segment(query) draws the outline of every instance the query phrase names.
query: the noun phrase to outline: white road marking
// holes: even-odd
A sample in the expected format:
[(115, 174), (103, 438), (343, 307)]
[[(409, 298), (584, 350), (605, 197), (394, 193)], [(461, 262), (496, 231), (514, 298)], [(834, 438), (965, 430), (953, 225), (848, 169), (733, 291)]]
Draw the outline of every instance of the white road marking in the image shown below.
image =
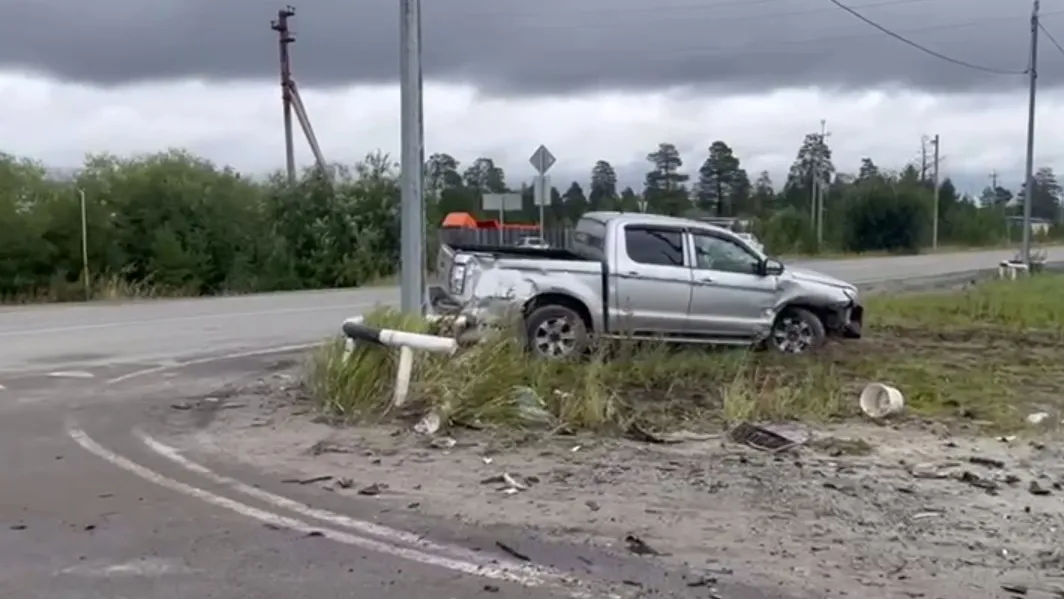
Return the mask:
[(306, 534), (315, 533), (337, 542), (402, 559), (449, 570), (463, 574), (513, 583), (529, 587), (542, 586), (549, 583), (566, 584), (566, 579), (540, 569), (523, 564), (502, 559), (496, 560), (484, 559), (483, 563), (454, 559), (359, 536), (329, 528), (314, 526), (304, 521), (254, 507), (166, 477), (107, 449), (96, 442), (82, 430), (70, 423), (67, 435), (85, 450), (113, 465), (154, 484), (272, 526), (289, 529)]
[(241, 312), (229, 312), (148, 319), (72, 325), (67, 326), (26, 329), (0, 332), (0, 338), (17, 336), (51, 334), (124, 327), (175, 323), (202, 320), (213, 320), (301, 313), (328, 310), (371, 308), (378, 304), (356, 304), (346, 303), (342, 304)]
[(305, 350), (320, 346), (322, 342), (280, 346), (227, 354), (206, 358), (197, 359), (180, 362), (176, 361), (158, 366), (140, 370), (107, 380), (107, 384), (115, 384), (135, 378), (159, 373), (175, 369), (234, 359), (269, 355), (277, 353), (282, 353)]
[(85, 371), (59, 371), (55, 372), (51, 372), (46, 376), (53, 378), (64, 378), (87, 379), (91, 379), (95, 377), (93, 373)]
[(419, 535), (342, 515), (326, 510), (313, 508), (297, 501), (256, 488), (232, 478), (218, 474), (210, 469), (183, 456), (179, 450), (156, 440), (140, 430), (135, 430), (134, 435), (150, 449), (161, 456), (196, 474), (200, 475), (217, 484), (227, 486), (235, 490), (279, 509), (287, 510), (337, 526), (390, 541), (412, 545), (424, 550), (448, 555), (455, 558), (470, 561), (483, 561), (483, 555), (461, 547), (446, 546), (429, 541)]
[(93, 566), (81, 564), (59, 570), (58, 574), (63, 574), (105, 578), (116, 576), (137, 576), (154, 577), (169, 574), (189, 574), (193, 571), (177, 560), (156, 558), (143, 558), (121, 563)]

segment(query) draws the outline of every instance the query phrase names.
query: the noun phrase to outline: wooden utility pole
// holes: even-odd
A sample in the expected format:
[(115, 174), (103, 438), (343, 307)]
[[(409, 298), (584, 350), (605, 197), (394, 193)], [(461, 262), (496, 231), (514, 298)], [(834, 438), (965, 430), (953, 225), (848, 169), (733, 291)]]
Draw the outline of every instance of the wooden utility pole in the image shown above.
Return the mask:
[(289, 18), (295, 16), (295, 11), (292, 6), (288, 6), (283, 9), (279, 10), (277, 19), (271, 22), (271, 28), (278, 33), (280, 68), (280, 80), (282, 92), (284, 130), (285, 138), (286, 170), (290, 185), (296, 182), (293, 127), (292, 123), (293, 89), (291, 77), (291, 67), (288, 46), (296, 40), (289, 28)]

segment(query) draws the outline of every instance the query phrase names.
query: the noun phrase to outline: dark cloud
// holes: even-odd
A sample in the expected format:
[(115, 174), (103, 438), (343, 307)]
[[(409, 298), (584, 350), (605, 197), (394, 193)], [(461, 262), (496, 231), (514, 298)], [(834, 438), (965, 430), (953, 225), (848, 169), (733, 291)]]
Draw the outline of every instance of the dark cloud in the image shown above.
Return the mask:
[[(1022, 84), (1022, 78), (992, 75), (933, 58), (878, 32), (824, 0), (517, 0), (423, 0), (424, 59), (426, 78), (474, 81), (501, 93), (547, 93), (596, 88), (647, 88), (681, 84), (715, 85), (754, 88), (814, 84), (852, 86), (897, 83), (930, 89), (998, 89)], [(14, 0), (6, 4), (0, 26), (0, 64), (43, 70), (64, 79), (107, 84), (196, 76), (221, 79), (277, 78), (276, 34), (268, 27), (280, 4), (263, 0), (96, 0), (77, 5), (65, 0)], [(398, 2), (394, 0), (317, 0), (299, 5), (293, 24), (298, 40), (293, 49), (295, 74), (304, 85), (394, 81), (398, 72)], [(1022, 70), (1026, 67), (1030, 8), (1024, 1), (980, 0), (843, 0), (878, 22), (944, 54), (997, 69)], [(1048, 43), (1043, 45), (1042, 80), (1050, 84), (1064, 72), (1064, 57)], [(1064, 3), (1046, 5), (1045, 26), (1064, 42)]]

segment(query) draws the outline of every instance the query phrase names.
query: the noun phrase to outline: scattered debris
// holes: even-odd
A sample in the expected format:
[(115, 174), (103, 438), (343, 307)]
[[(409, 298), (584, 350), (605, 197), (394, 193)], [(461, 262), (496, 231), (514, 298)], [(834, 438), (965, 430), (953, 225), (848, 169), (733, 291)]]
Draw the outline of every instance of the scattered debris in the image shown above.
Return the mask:
[(484, 591), (490, 593), (498, 593), (500, 589), (498, 586), (491, 584), (486, 584), (482, 587)]
[(342, 477), (336, 480), (338, 487), (344, 489), (348, 489), (352, 487), (354, 483), (352, 479), (347, 477)]
[(710, 576), (701, 576), (696, 579), (687, 582), (687, 586), (693, 588), (706, 587), (710, 587), (718, 583), (718, 579)]
[(1029, 484), (1028, 490), (1030, 494), (1038, 496), (1046, 496), (1051, 494), (1050, 490), (1041, 486), (1036, 480), (1031, 480)]
[(452, 437), (446, 436), (444, 437), (435, 437), (429, 441), (429, 445), (434, 448), (439, 449), (452, 449), (458, 442)]
[(531, 561), (531, 558), (527, 555), (520, 552), (511, 546), (501, 541), (496, 541), (496, 546), (512, 557), (521, 561)]
[(972, 456), (968, 458), (969, 463), (986, 467), (999, 469), (1005, 467), (1004, 461), (992, 458), (981, 456)]
[(1038, 412), (1030, 414), (1025, 418), (1027, 422), (1032, 425), (1037, 425), (1043, 423), (1049, 416), (1049, 414), (1045, 412)]
[(904, 396), (897, 388), (881, 383), (869, 383), (861, 392), (859, 398), (859, 404), (862, 411), (872, 419), (878, 420), (901, 413), (906, 405)]
[(307, 451), (312, 455), (317, 456), (329, 453), (343, 454), (354, 453), (350, 448), (344, 447), (328, 439), (322, 439), (313, 444)]
[(765, 427), (756, 425), (743, 421), (729, 432), (729, 438), (734, 442), (746, 445), (755, 449), (776, 453), (781, 453), (789, 451), (799, 446), (799, 443)]
[(974, 487), (980, 488), (990, 492), (994, 492), (1000, 487), (995, 481), (982, 478), (975, 474), (969, 471), (962, 471), (958, 478), (959, 481), (966, 483)]
[(426, 435), (432, 435), (439, 431), (442, 425), (442, 418), (438, 412), (432, 411), (425, 415), (414, 427), (414, 431), (419, 434)]
[(600, 510), (601, 506), (596, 502), (592, 500), (586, 500), (585, 504), (592, 512), (596, 512)]
[(359, 495), (368, 496), (377, 496), (384, 490), (385, 486), (377, 483), (374, 483), (359, 489), (358, 492)]
[(1027, 595), (1029, 590), (1025, 585), (1015, 584), (1002, 584), (1001, 587), (1004, 591), (1018, 595)]
[(192, 408), (191, 404), (184, 402), (175, 403), (170, 405), (171, 409), (184, 411), (189, 410)]
[(23, 524), (18, 524), (14, 525), (12, 525), (8, 528), (11, 530), (18, 531), (26, 530), (27, 526)]
[(548, 409), (546, 404), (533, 388), (525, 386), (514, 387), (512, 394), (513, 399), (517, 405), (520, 416), (527, 424), (545, 427), (553, 426), (555, 419)]
[(628, 550), (633, 553), (639, 555), (647, 555), (660, 556), (667, 555), (650, 546), (637, 536), (633, 535), (629, 535), (624, 538), (627, 545)]
[(509, 473), (492, 476), (482, 480), (480, 484), (491, 484), (504, 485), (499, 490), (504, 493), (513, 494), (519, 491), (523, 491), (528, 489), (528, 482), (523, 482)]
[(316, 531), (309, 531), (305, 536), (308, 538), (312, 538), (323, 537), (325, 536), (323, 532), (322, 531), (318, 531), (314, 530)]
[[(629, 436), (635, 440), (648, 443), (657, 444), (675, 444), (693, 441), (705, 441), (719, 437), (715, 435), (700, 434), (689, 431), (678, 431), (670, 433), (657, 433), (649, 431), (644, 428), (634, 421), (629, 427), (628, 432)], [(570, 450), (574, 452), (579, 450), (581, 446), (577, 446)]]
[(289, 484), (297, 484), (304, 485), (325, 482), (333, 479), (333, 475), (322, 475), (303, 479), (286, 479), (282, 481), (282, 483)]

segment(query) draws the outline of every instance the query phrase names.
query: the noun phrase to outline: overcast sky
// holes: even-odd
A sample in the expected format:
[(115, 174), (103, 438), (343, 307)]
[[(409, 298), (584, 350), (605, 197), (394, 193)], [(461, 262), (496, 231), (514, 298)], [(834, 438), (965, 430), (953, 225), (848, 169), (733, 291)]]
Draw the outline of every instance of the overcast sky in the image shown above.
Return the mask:
[[(993, 89), (1023, 84), (1021, 80), (958, 67), (903, 46), (834, 6), (827, 0), (449, 0), (423, 1), (425, 74), (430, 79), (473, 83), (507, 95), (566, 92), (606, 87), (639, 90), (682, 84), (762, 89), (811, 84), (863, 87), (892, 81), (930, 90)], [(280, 6), (274, 0), (95, 0), (78, 4), (67, 0), (8, 0), (0, 27), (0, 64), (41, 69), (67, 80), (111, 84), (190, 77), (275, 79), (277, 53), (269, 23)], [(299, 40), (294, 50), (296, 75), (306, 85), (392, 81), (398, 75), (398, 2), (382, 0), (317, 0), (300, 4), (293, 26)], [(1027, 62), (1030, 3), (1023, 0), (843, 0), (872, 19), (942, 53), (995, 69), (1022, 71)], [(1064, 0), (1043, 0), (1046, 25), (1064, 40)], [(1043, 76), (1051, 84), (1064, 72), (1064, 60), (1045, 44)]]
[[(1013, 188), (1022, 175), (1026, 111), (1025, 77), (970, 68), (927, 55), (888, 36), (824, 0), (423, 0), (427, 151), (453, 154), (467, 164), (479, 155), (496, 158), (515, 182), (531, 176), (527, 156), (542, 142), (556, 153), (555, 184), (584, 179), (596, 159), (611, 160), (630, 184), (640, 185), (646, 156), (660, 141), (678, 144), (691, 172), (715, 139), (728, 141), (751, 172), (768, 169), (780, 183), (803, 138), (826, 117), (839, 170), (854, 171), (864, 155), (886, 168), (899, 168), (918, 158), (921, 135), (943, 135), (944, 171), (975, 192), (994, 170)], [(77, 5), (70, 0), (6, 0), (0, 26), (0, 92), (7, 117), (0, 119), (0, 150), (35, 157), (57, 167), (76, 167), (86, 152), (143, 153), (179, 146), (249, 172), (263, 173), (283, 166), (276, 33), (269, 28), (281, 4), (264, 0), (95, 0)], [(398, 156), (398, 2), (394, 0), (317, 0), (298, 4), (295, 19), (294, 71), (329, 159), (349, 163), (378, 148)], [(993, 71), (1021, 72), (1027, 65), (1030, 7), (1026, 0), (841, 0), (870, 18), (935, 51)], [(1064, 127), (1064, 53), (1045, 35), (1040, 47), (1039, 112), (1036, 163), (1064, 170), (1064, 151), (1055, 133)], [(1064, 0), (1041, 0), (1045, 29), (1064, 42)], [(299, 160), (311, 161), (300, 139)]]

